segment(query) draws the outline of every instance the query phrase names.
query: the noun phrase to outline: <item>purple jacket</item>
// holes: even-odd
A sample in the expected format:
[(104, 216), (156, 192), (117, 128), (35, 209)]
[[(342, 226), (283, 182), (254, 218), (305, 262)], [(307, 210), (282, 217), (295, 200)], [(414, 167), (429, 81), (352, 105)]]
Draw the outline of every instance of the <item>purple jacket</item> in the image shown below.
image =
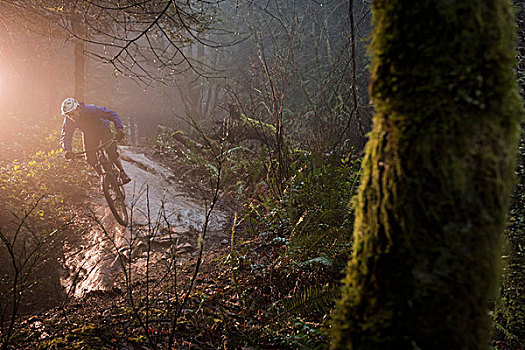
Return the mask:
[(93, 105), (86, 105), (81, 102), (78, 107), (80, 114), (79, 120), (74, 121), (67, 117), (64, 118), (61, 137), (61, 146), (66, 151), (72, 150), (72, 140), (74, 132), (78, 127), (83, 133), (92, 134), (102, 134), (106, 128), (109, 128), (110, 122), (113, 122), (118, 131), (123, 129), (122, 122), (117, 113), (106, 108)]

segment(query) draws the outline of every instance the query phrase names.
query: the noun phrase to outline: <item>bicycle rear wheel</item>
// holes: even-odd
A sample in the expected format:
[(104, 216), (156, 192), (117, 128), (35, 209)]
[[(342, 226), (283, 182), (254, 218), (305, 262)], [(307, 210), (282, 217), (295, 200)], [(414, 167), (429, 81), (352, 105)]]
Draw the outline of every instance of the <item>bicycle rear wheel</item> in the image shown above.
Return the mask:
[(102, 184), (104, 194), (109, 206), (112, 213), (118, 223), (123, 226), (127, 226), (128, 222), (128, 214), (125, 201), (125, 196), (122, 189), (117, 182), (116, 176), (112, 173), (107, 173), (103, 175)]

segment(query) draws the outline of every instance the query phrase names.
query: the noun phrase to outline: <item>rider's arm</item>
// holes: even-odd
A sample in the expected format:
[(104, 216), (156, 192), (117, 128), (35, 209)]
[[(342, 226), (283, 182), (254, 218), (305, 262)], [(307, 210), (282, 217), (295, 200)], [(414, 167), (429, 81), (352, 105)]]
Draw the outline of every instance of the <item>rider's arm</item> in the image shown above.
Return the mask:
[(72, 121), (68, 118), (64, 118), (64, 122), (62, 127), (61, 138), (61, 145), (64, 151), (71, 151), (72, 149), (72, 141), (74, 132), (76, 128), (76, 127)]
[(101, 118), (108, 120), (114, 123), (115, 127), (118, 131), (123, 129), (123, 125), (121, 120), (117, 113), (104, 107), (100, 107), (96, 106), (97, 110), (97, 112)]

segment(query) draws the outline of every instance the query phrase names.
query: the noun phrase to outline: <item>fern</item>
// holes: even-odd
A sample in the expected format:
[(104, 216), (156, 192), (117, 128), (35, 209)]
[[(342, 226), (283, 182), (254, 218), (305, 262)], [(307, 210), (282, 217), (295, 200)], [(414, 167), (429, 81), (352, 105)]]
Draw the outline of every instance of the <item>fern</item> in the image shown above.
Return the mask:
[(340, 286), (336, 283), (331, 283), (327, 284), (309, 286), (304, 290), (300, 291), (285, 299), (279, 301), (274, 304), (274, 309), (278, 311), (272, 320), (284, 320), (299, 316), (305, 316), (317, 314), (321, 314), (326, 315), (330, 312), (336, 300), (340, 295)]

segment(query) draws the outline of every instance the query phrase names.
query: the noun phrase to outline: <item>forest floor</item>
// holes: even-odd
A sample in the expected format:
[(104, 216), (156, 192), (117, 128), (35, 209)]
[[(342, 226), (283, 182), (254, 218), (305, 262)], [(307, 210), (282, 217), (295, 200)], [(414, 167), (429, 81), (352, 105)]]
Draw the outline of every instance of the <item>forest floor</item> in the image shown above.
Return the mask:
[[(331, 305), (324, 309), (310, 309), (303, 313), (302, 307), (319, 305), (330, 292), (326, 287), (331, 282), (341, 280), (340, 270), (309, 259), (305, 263), (292, 254), (280, 226), (267, 227), (237, 204), (233, 191), (224, 190), (212, 213), (206, 236), (202, 240), (202, 229), (211, 198), (209, 184), (196, 167), (189, 164), (179, 152), (164, 154), (156, 149), (144, 147), (120, 147), (124, 167), (133, 180), (126, 188), (131, 224), (126, 229), (116, 222), (106, 204), (99, 184), (94, 185), (87, 197), (82, 197), (72, 210), (77, 212), (62, 246), (61, 298), (59, 303), (23, 315), (8, 349), (113, 349), (117, 350), (154, 349), (328, 349), (327, 324)], [(492, 348), (500, 350), (523, 349), (495, 339)], [(204, 247), (200, 256), (201, 243)]]
[[(289, 274), (279, 284), (274, 283), (280, 278), (278, 258), (283, 245), (260, 237), (242, 240), (232, 238), (233, 205), (226, 200), (215, 206), (206, 234), (201, 264), (199, 255), (200, 235), (209, 203), (209, 193), (198, 179), (181, 175), (188, 171), (181, 163), (165, 157), (148, 148), (120, 147), (123, 165), (133, 181), (126, 186), (128, 204), (132, 213), (132, 224), (125, 228), (117, 224), (105, 202), (100, 188), (94, 188), (87, 204), (83, 203), (75, 225), (83, 228), (64, 242), (64, 271), (62, 282), (65, 292), (63, 302), (58, 306), (36, 314), (25, 316), (12, 342), (16, 349), (168, 349), (170, 334), (174, 334), (174, 349), (286, 348), (286, 342), (261, 335), (268, 333), (273, 316), (269, 309), (275, 301), (297, 286), (296, 276)], [(316, 327), (320, 325), (300, 324), (296, 327)], [(195, 285), (190, 288), (192, 276), (196, 276)], [(319, 340), (316, 333), (313, 338)]]

